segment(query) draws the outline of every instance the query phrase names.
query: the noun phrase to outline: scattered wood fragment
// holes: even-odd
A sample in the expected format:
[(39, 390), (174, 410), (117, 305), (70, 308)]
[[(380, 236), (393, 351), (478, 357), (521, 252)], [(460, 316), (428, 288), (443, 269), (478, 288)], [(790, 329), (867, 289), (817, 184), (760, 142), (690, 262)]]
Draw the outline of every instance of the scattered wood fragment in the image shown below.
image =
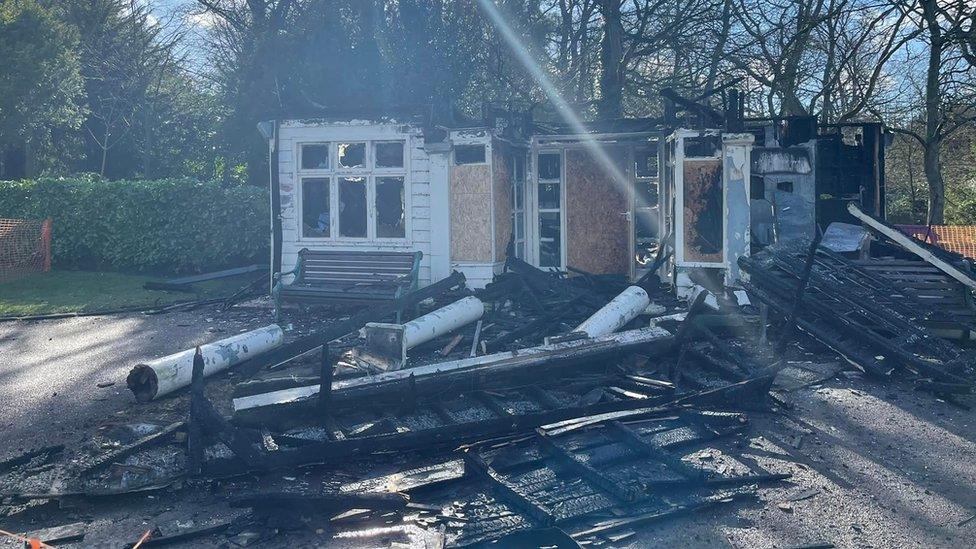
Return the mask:
[(103, 456), (98, 458), (92, 463), (80, 469), (79, 474), (84, 475), (97, 471), (138, 452), (159, 443), (163, 443), (170, 437), (179, 430), (183, 429), (187, 424), (183, 421), (177, 421), (156, 432), (141, 438), (131, 443), (125, 445)]

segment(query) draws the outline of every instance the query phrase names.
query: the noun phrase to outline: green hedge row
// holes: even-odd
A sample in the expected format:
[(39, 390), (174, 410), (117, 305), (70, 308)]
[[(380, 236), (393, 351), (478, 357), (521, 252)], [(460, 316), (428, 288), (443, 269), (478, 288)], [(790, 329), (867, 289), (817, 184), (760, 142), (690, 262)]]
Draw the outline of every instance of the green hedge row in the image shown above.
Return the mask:
[(161, 274), (204, 272), (230, 266), (267, 262), (270, 237), (267, 191), (253, 186), (223, 186), (217, 183), (185, 179), (114, 181), (83, 178), (0, 181), (0, 218), (53, 219), (52, 240), (53, 261), (56, 268), (109, 270)]

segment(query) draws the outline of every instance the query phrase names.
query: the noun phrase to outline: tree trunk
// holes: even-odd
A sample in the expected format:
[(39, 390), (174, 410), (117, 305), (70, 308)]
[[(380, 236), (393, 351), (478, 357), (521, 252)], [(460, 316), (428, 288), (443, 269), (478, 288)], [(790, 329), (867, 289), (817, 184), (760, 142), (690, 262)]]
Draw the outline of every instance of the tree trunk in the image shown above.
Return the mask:
[(622, 58), (623, 54), (623, 31), (621, 19), (621, 0), (602, 0), (601, 9), (604, 22), (604, 33), (601, 51), (601, 66), (602, 70), (600, 80), (601, 99), (599, 105), (600, 116), (604, 118), (620, 118), (622, 114), (623, 74)]
[(927, 224), (932, 225), (944, 224), (945, 196), (945, 190), (940, 161), (940, 141), (930, 141), (925, 148), (924, 155), (924, 171), (928, 185), (929, 193)]
[(938, 7), (935, 0), (926, 0), (922, 2), (923, 14), (926, 21), (929, 37), (930, 47), (926, 78), (925, 97), (925, 115), (926, 119), (924, 161), (924, 170), (929, 190), (929, 202), (927, 224), (944, 224), (945, 192), (939, 155), (943, 136), (939, 134), (942, 121), (940, 105), (941, 95), (940, 71), (944, 41), (938, 19)]

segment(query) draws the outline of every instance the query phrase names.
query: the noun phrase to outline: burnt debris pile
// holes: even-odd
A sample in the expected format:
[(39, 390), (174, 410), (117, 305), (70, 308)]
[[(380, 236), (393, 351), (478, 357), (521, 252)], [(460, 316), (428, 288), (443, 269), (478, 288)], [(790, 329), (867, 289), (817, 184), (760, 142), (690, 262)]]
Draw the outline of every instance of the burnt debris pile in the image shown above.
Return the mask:
[[(772, 246), (739, 262), (749, 279), (731, 290), (702, 291), (681, 302), (651, 276), (632, 284), (620, 276), (546, 272), (514, 258), (484, 289), (470, 290), (459, 273), (381, 305), (354, 310), (354, 314), (320, 321), (306, 335), (282, 337), (276, 324), (151, 363), (158, 390), (146, 392), (143, 376), (131, 375), (131, 388), (147, 406), (163, 404), (157, 424), (138, 424), (121, 442), (88, 449), (53, 447), (28, 450), (0, 463), (4, 481), (3, 512), (15, 514), (42, 500), (82, 500), (98, 506), (137, 494), (178, 499), (191, 494), (234, 512), (192, 528), (160, 523), (141, 536), (147, 546), (221, 537), (240, 545), (311, 531), (367, 545), (390, 536), (421, 546), (468, 546), (499, 540), (512, 544), (564, 546), (625, 541), (641, 526), (731, 504), (749, 505), (766, 485), (784, 481), (790, 474), (764, 468), (739, 453), (757, 435), (751, 415), (790, 409), (790, 390), (821, 382), (852, 366), (893, 383), (903, 380), (958, 404), (974, 382), (970, 352), (935, 330), (970, 332), (969, 321), (934, 304), (916, 280), (892, 275), (894, 262), (863, 264), (819, 245), (802, 242)], [(206, 379), (224, 368), (235, 375)], [(72, 523), (73, 540), (86, 534)], [(259, 353), (251, 339), (261, 336)]]

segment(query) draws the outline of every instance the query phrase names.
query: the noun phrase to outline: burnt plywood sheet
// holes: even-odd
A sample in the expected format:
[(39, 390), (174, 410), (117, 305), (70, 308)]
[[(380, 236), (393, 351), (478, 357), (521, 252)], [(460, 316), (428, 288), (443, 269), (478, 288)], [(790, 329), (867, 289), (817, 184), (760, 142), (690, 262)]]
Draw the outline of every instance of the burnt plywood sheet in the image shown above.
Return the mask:
[(706, 159), (685, 160), (683, 168), (683, 260), (687, 262), (721, 263), (724, 257), (723, 242), (723, 199), (721, 159)]
[(577, 149), (566, 150), (566, 245), (568, 265), (594, 274), (629, 274), (630, 251), (629, 224), (625, 213), (630, 210), (628, 186), (630, 173), (626, 168), (627, 151), (620, 148), (607, 148), (608, 155), (628, 177), (628, 181), (616, 183), (613, 178), (588, 151)]
[(489, 164), (454, 166), (451, 171), (450, 214), (451, 230), (451, 261), (492, 262), (492, 246), (493, 236), (491, 226), (491, 209), (492, 205), (491, 186), (491, 170)]
[(495, 261), (503, 261), (505, 257), (505, 251), (512, 234), (512, 219), (511, 214), (512, 194), (512, 175), (510, 171), (512, 159), (512, 147), (497, 141), (492, 147), (492, 155), (493, 177), (492, 188), (495, 225)]

